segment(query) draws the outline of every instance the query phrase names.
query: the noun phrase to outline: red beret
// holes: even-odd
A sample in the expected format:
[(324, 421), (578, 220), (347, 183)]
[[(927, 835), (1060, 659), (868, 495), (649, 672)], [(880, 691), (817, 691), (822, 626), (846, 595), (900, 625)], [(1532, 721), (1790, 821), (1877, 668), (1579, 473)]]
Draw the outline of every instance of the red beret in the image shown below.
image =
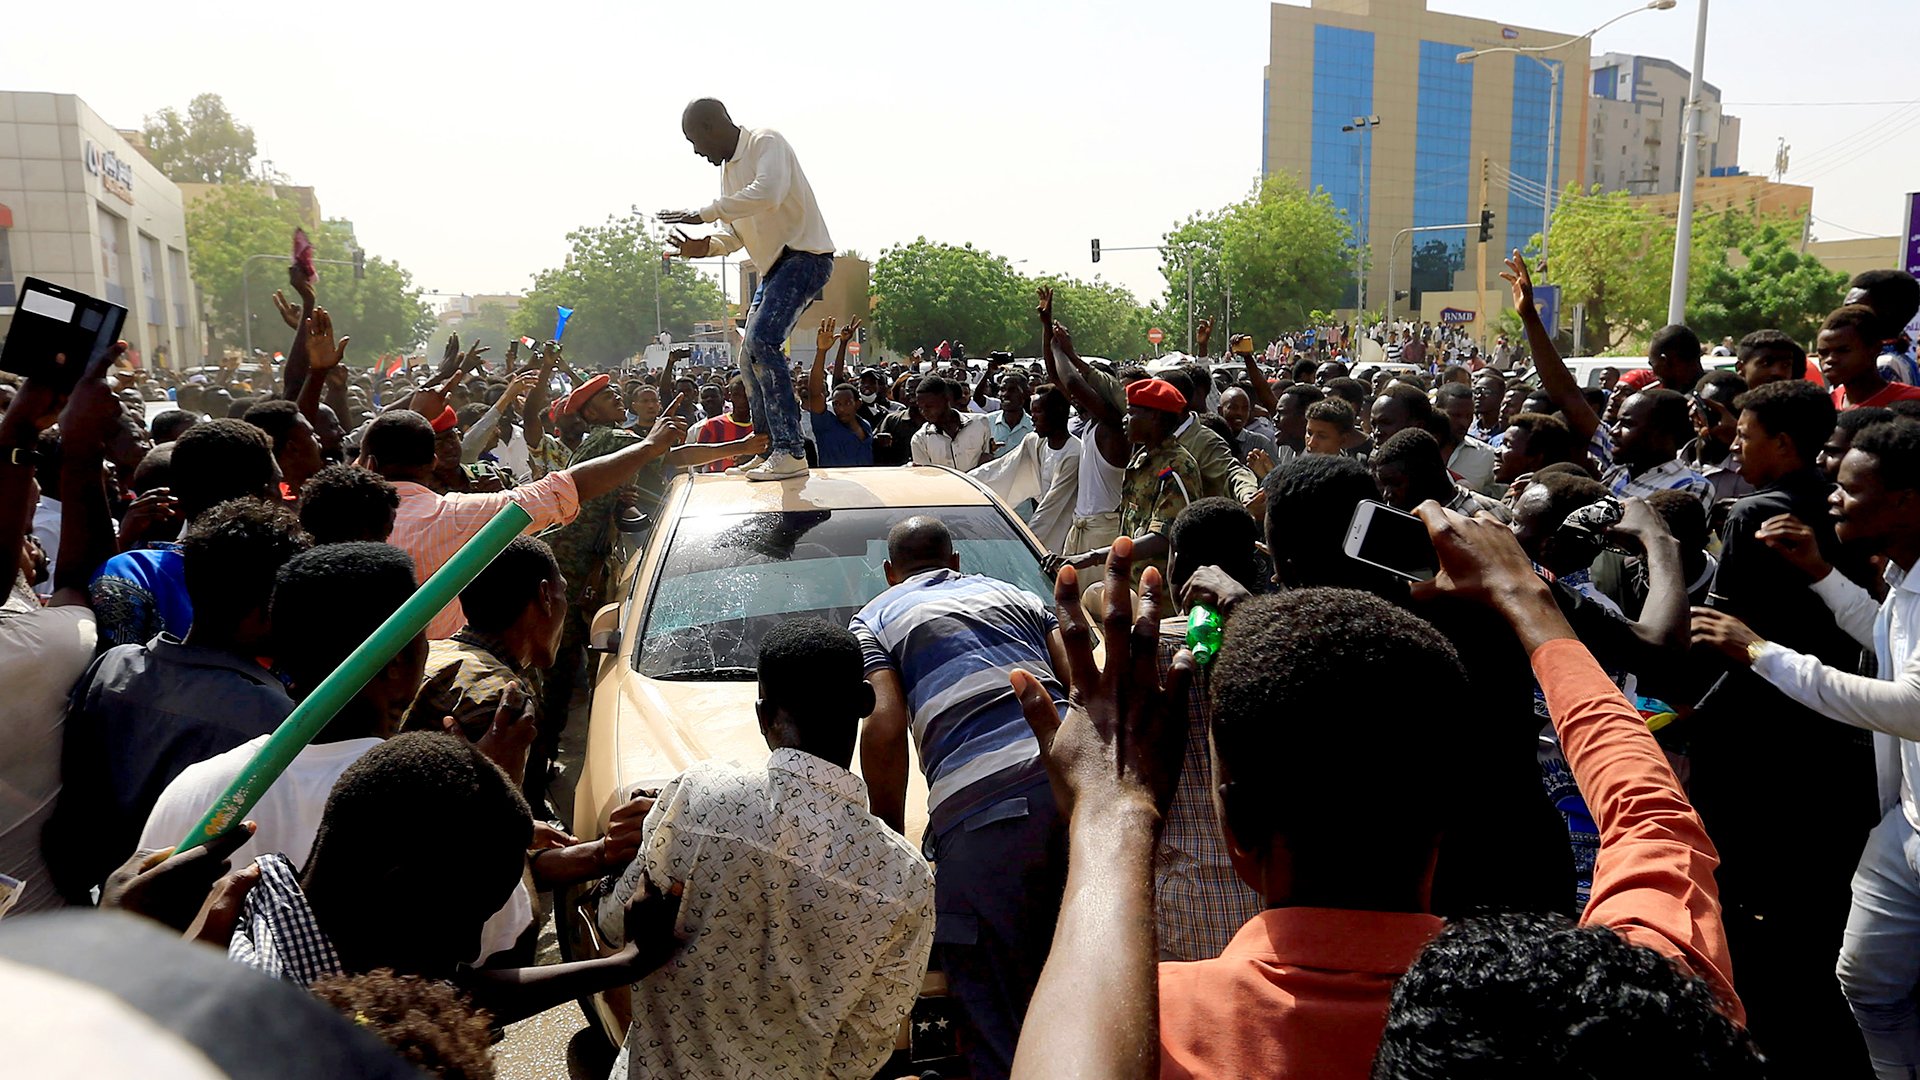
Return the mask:
[(610, 377), (603, 373), (594, 376), (572, 391), (557, 403), (556, 408), (559, 415), (568, 415), (579, 411), (591, 399), (610, 385)]
[(1621, 374), (1619, 385), (1635, 391), (1645, 389), (1659, 381), (1654, 373), (1649, 369), (1642, 368), (1627, 371)]
[(1129, 405), (1135, 405), (1182, 415), (1186, 410), (1187, 403), (1184, 395), (1169, 382), (1156, 378), (1136, 381), (1126, 386), (1126, 398)]
[(450, 405), (445, 407), (440, 415), (432, 419), (431, 423), (433, 431), (437, 434), (442, 433), (456, 426), (458, 421), (456, 411)]

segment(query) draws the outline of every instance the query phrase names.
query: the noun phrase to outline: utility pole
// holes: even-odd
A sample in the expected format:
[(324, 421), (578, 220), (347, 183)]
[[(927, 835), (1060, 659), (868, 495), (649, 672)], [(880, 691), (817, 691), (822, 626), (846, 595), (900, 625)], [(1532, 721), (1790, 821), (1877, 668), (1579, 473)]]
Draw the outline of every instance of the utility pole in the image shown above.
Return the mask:
[[(1477, 267), (1476, 282), (1478, 313), (1481, 344), (1484, 353), (1490, 345), (1489, 330), (1492, 319), (1488, 310), (1486, 285), (1487, 279), (1486, 255), (1487, 241), (1477, 241)], [(1483, 215), (1489, 208), (1489, 157), (1484, 155), (1480, 187), (1480, 205)]]
[(1704, 58), (1708, 20), (1708, 0), (1700, 0), (1681, 168), (1682, 172), (1667, 320), (1669, 324), (1684, 324), (1690, 271), (1691, 233), (1695, 200), (1695, 182), (1701, 133)]

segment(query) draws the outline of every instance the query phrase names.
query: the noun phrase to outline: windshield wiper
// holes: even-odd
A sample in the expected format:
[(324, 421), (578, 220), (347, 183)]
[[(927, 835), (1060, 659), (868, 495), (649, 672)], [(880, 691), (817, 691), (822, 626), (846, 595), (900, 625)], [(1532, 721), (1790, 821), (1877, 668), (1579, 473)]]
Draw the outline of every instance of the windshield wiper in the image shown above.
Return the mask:
[(650, 678), (663, 681), (736, 681), (748, 679), (757, 679), (757, 669), (749, 667), (710, 667), (682, 669), (658, 674), (646, 675)]

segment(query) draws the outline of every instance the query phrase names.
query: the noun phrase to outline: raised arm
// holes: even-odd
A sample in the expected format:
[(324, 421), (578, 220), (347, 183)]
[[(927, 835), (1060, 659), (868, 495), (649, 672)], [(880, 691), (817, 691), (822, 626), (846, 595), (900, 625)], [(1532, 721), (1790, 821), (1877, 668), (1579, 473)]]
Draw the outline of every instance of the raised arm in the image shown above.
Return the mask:
[(1551, 332), (1543, 323), (1535, 306), (1529, 268), (1516, 248), (1507, 260), (1508, 269), (1500, 275), (1511, 284), (1516, 308), (1524, 324), (1542, 389), (1550, 396), (1583, 449), (1600, 425), (1601, 418), (1587, 401), (1575, 377), (1566, 366), (1553, 343)]
[(826, 353), (836, 340), (835, 319), (830, 316), (821, 320), (816, 336), (817, 351), (808, 374), (805, 389), (805, 407), (808, 412), (819, 415), (828, 409), (824, 388)]
[(559, 343), (549, 342), (546, 351), (538, 356), (537, 378), (529, 391), (522, 413), (525, 430), (525, 440), (531, 452), (541, 444), (544, 431), (545, 412), (550, 392), (551, 376), (555, 363), (559, 360)]
[(1048, 381), (1064, 389), (1063, 379), (1058, 369), (1053, 347), (1053, 307), (1054, 293), (1050, 286), (1039, 286), (1037, 290), (1036, 312), (1040, 322), (1041, 354)]
[(289, 283), (301, 300), (301, 307), (296, 310), (277, 289), (271, 299), (289, 328), (295, 331), (295, 336), (288, 349), (282, 370), (282, 396), (296, 399), (305, 381), (308, 371), (306, 348), (308, 334), (307, 321), (316, 309), (316, 300), (312, 282), (306, 278), (297, 265), (290, 265), (288, 269)]
[(835, 356), (832, 387), (848, 381), (845, 364), (846, 357), (850, 343), (863, 323), (859, 316), (854, 316), (849, 320), (848, 324), (840, 329), (838, 344)]
[(1648, 593), (1639, 618), (1631, 624), (1635, 635), (1643, 644), (1668, 651), (1676, 657), (1683, 655), (1689, 647), (1689, 600), (1679, 544), (1667, 528), (1663, 519), (1642, 498), (1623, 500), (1623, 518), (1614, 531), (1632, 539), (1648, 562)]
[[(1278, 399), (1255, 353), (1246, 353), (1245, 364), (1256, 404), (1266, 409), (1270, 415), (1277, 417), (1279, 410)], [(1246, 335), (1236, 335), (1235, 341)]]
[[(50, 606), (89, 605), (89, 582), (97, 570), (117, 552), (104, 479), (104, 449), (120, 421), (123, 407), (108, 382), (108, 373), (126, 349), (124, 341), (113, 346), (82, 375), (60, 415), (63, 456), (59, 485), (62, 508), (62, 528)], [(17, 540), (6, 550), (18, 552)]]
[(639, 442), (610, 454), (590, 459), (570, 467), (566, 471), (574, 481), (578, 500), (583, 503), (593, 498), (610, 493), (625, 484), (645, 464), (665, 454), (680, 443), (686, 432), (685, 421), (678, 415), (683, 402), (682, 396), (676, 396), (670, 409), (662, 414), (647, 437)]
[(324, 308), (315, 307), (304, 321), (302, 333), (307, 374), (300, 384), (296, 407), (316, 428), (319, 423), (318, 409), (332, 370), (343, 362), (351, 337), (341, 337), (336, 341), (330, 315)]
[(1075, 352), (1068, 328), (1055, 322), (1050, 340), (1051, 349), (1066, 361), (1057, 365), (1062, 387), (1074, 405), (1103, 426), (1110, 426), (1118, 429), (1124, 416), (1094, 385), (1092, 368)]

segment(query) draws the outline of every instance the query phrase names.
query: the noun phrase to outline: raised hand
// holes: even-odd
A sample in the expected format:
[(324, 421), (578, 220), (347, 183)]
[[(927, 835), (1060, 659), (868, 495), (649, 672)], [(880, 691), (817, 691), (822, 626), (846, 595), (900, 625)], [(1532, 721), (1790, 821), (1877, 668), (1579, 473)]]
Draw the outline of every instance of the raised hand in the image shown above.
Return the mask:
[(817, 349), (819, 353), (824, 353), (833, 346), (837, 338), (836, 320), (830, 316), (821, 320), (816, 336)]
[(132, 502), (123, 516), (117, 535), (122, 551), (133, 550), (150, 541), (177, 536), (180, 530), (179, 502), (166, 486), (150, 490)]
[(607, 832), (603, 838), (604, 856), (609, 866), (622, 866), (638, 852), (642, 838), (644, 821), (654, 806), (657, 792), (636, 792), (633, 797), (612, 811)]
[(1715, 609), (1704, 607), (1692, 607), (1690, 611), (1692, 645), (1713, 650), (1739, 663), (1746, 664), (1751, 662), (1751, 646), (1763, 640), (1740, 620)]
[(1067, 327), (1057, 321), (1052, 324), (1052, 341), (1055, 347), (1070, 355), (1076, 355), (1070, 333)]
[(479, 344), (476, 338), (474, 343), (467, 351), (457, 367), (456, 372), (464, 372), (470, 370), (478, 370), (483, 363), (483, 354), (490, 351), (490, 347)]
[(309, 371), (324, 371), (342, 363), (351, 337), (343, 337), (335, 341), (333, 324), (329, 313), (323, 307), (316, 307), (307, 320), (307, 350)]
[(1054, 292), (1051, 287), (1042, 285), (1035, 290), (1038, 300), (1036, 310), (1044, 331), (1055, 325), (1053, 319), (1053, 312)]
[(519, 339), (514, 339), (509, 342), (505, 359), (505, 367), (510, 371), (514, 370), (517, 360), (520, 344)]
[(656, 216), (658, 220), (665, 224), (684, 225), (692, 225), (703, 224), (699, 211), (662, 210)]
[[(59, 420), (64, 447), (105, 447), (123, 421), (124, 406), (109, 384), (108, 376), (114, 365), (126, 353), (127, 344), (122, 340), (109, 349), (85, 371), (69, 396)], [(22, 397), (33, 384), (30, 380), (21, 392)]]
[(297, 264), (290, 264), (288, 270), (289, 285), (301, 299), (303, 310), (310, 310), (316, 305), (316, 295), (313, 286), (313, 279), (308, 277)]
[(671, 404), (661, 415), (643, 441), (670, 450), (680, 445), (684, 439), (688, 425), (681, 413), (687, 402), (685, 392), (676, 395)]
[(1501, 273), (1500, 277), (1511, 285), (1516, 308), (1523, 316), (1534, 309), (1533, 289), (1530, 270), (1518, 249), (1513, 249), (1506, 261), (1507, 270)]
[(201, 910), (215, 882), (228, 872), (230, 855), (254, 836), (255, 824), (245, 820), (201, 845), (179, 854), (171, 847), (155, 851), (137, 852), (110, 874), (102, 889), (100, 907), (139, 914), (177, 930), (185, 930)]
[(271, 297), (276, 308), (289, 329), (299, 330), (301, 323), (299, 311), (286, 298), (282, 290), (275, 290)]
[(670, 236), (669, 241), (676, 249), (668, 253), (684, 259), (695, 259), (708, 257), (711, 252), (711, 240), (707, 238), (693, 238), (682, 230), (675, 229)]
[(1207, 354), (1207, 349), (1213, 327), (1213, 321), (1209, 318), (1202, 318), (1196, 324), (1194, 330), (1196, 354), (1203, 356)]
[(1246, 462), (1249, 469), (1255, 474), (1257, 478), (1263, 480), (1272, 470), (1274, 466), (1271, 457), (1262, 449), (1256, 448), (1248, 451)]
[[(1163, 684), (1157, 666), (1160, 619), (1167, 594), (1159, 570), (1150, 567), (1141, 578), (1140, 614), (1135, 620), (1125, 603), (1110, 603), (1104, 619), (1105, 667), (1099, 665), (1094, 656), (1088, 618), (1080, 602), (1079, 572), (1067, 567), (1055, 581), (1056, 606), (1072, 684), (1069, 707), (1063, 720), (1040, 680), (1020, 669), (1010, 676), (1028, 722), (1035, 734), (1062, 810), (1070, 815), (1073, 804), (1089, 802), (1100, 812), (1131, 802), (1163, 813), (1172, 798), (1186, 739), (1186, 686), (1195, 667), (1191, 654), (1181, 649)], [(1121, 536), (1108, 550), (1106, 593), (1111, 599), (1127, 596), (1131, 577), (1132, 540)]]
[(852, 340), (862, 324), (861, 317), (853, 316), (846, 325), (839, 330), (840, 341), (843, 346)]
[[(487, 731), (471, 744), (518, 784), (523, 780), (528, 752), (537, 731), (535, 700), (515, 685), (505, 691)], [(442, 730), (465, 741), (465, 732), (452, 716), (442, 718)]]

